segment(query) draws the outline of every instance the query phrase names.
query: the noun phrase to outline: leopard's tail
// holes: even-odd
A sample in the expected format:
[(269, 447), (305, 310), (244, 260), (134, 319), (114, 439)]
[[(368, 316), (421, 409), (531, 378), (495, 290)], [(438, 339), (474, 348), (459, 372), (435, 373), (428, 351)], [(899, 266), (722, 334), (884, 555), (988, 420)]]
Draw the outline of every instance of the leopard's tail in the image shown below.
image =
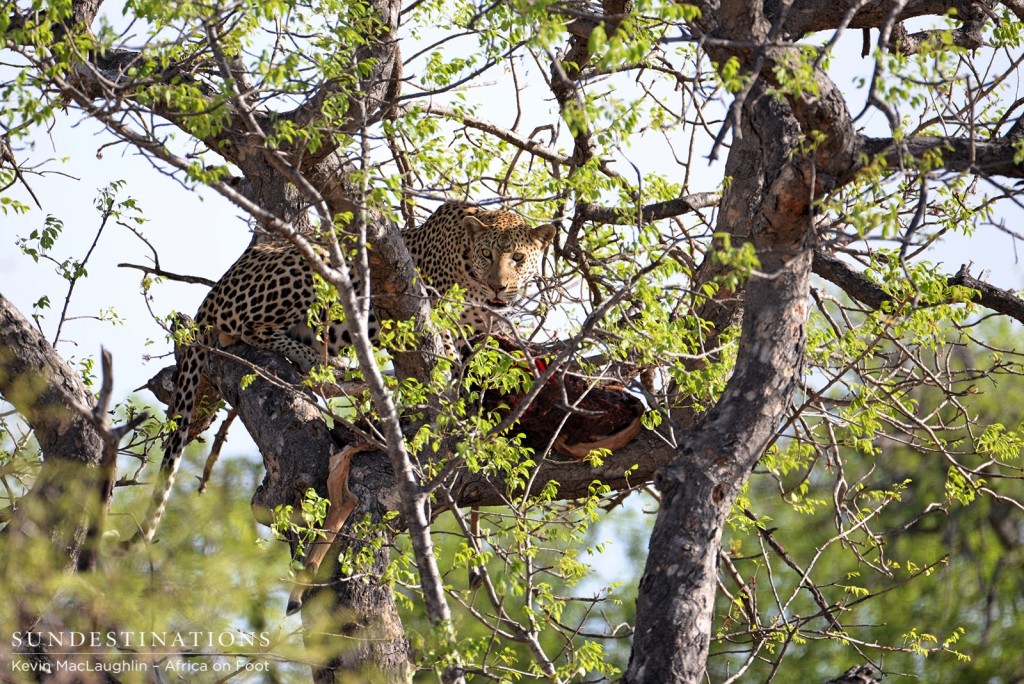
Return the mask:
[(190, 425), (195, 421), (199, 401), (198, 392), (203, 369), (206, 361), (207, 352), (201, 344), (195, 343), (185, 348), (179, 364), (174, 397), (169, 407), (168, 416), (177, 418), (177, 427), (164, 440), (164, 454), (147, 515), (135, 536), (124, 545), (128, 548), (141, 541), (151, 542), (165, 509), (188, 437)]

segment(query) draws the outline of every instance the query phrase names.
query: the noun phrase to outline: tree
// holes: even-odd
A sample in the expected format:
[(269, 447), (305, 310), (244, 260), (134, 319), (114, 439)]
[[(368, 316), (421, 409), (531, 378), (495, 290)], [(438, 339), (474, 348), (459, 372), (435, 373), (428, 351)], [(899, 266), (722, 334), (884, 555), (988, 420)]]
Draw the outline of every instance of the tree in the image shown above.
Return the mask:
[[(1011, 230), (998, 218), (1020, 209), (1011, 181), (1024, 175), (1017, 68), (1024, 8), (1019, 2), (781, 3), (503, 3), (363, 2), (127, 3), (128, 28), (101, 14), (102, 2), (10, 3), (0, 19), (11, 61), (4, 71), (4, 211), (29, 211), (11, 192), (30, 187), (23, 146), (68, 108), (102, 125), (110, 142), (131, 145), (179, 184), (212, 189), (246, 212), (256, 239), (288, 240), (303, 249), (324, 285), (326, 310), (356, 322), (360, 313), (350, 274), (369, 269), (375, 308), (393, 327), (382, 339), (394, 376), (364, 334), (354, 339), (351, 367), (311, 381), (357, 380), (366, 391), (317, 404), (282, 358), (237, 345), (216, 356), (207, 395), (232, 406), (260, 448), (268, 474), (253, 500), (259, 517), (299, 548), (314, 542), (330, 457), (368, 437), (381, 451), (359, 454), (348, 482), (361, 500), (330, 590), (303, 610), (307, 648), (318, 681), (361, 671), (391, 682), (408, 679), (411, 666), (435, 671), (443, 681), (528, 676), (559, 681), (620, 674), (626, 682), (734, 680), (767, 664), (769, 679), (809, 653), (808, 640), (843, 644), (849, 658), (884, 671), (887, 652), (963, 654), (961, 632), (936, 637), (914, 623), (882, 641), (860, 606), (883, 611), (880, 597), (935, 574), (935, 553), (913, 545), (894, 559), (886, 544), (946, 511), (983, 499), (998, 507), (1002, 543), (1019, 552), (1021, 511), (1019, 426), (981, 420), (970, 402), (987, 384), (1020, 371), (1019, 355), (985, 340), (977, 321), (993, 312), (1024, 321), (1020, 298), (962, 270), (947, 274), (925, 258), (943, 236)], [(8, 495), (14, 508), (4, 541), (38, 537), (81, 573), (127, 572), (135, 556), (115, 560), (102, 542), (107, 510), (133, 510), (133, 495), (113, 496), (115, 448), (127, 433), (135, 435), (123, 452), (139, 455), (159, 431), (133, 408), (115, 428), (106, 419), (110, 391), (93, 398), (28, 321), (0, 299), (5, 319), (0, 390), (35, 435), (45, 468)], [(455, 299), (431, 310), (399, 233), (445, 199), (494, 200), (560, 226), (548, 272), (520, 330), (532, 342), (524, 359), (482, 340), (460, 361), (443, 352)], [(508, 413), (480, 402), (480, 395), (515, 396), (521, 409), (570, 372), (585, 379), (618, 378), (645, 398), (647, 429), (625, 447), (576, 461), (521, 436)], [(569, 596), (585, 573), (578, 544), (598, 513), (651, 482), (658, 510), (637, 595), (627, 663), (600, 644), (622, 632), (601, 626), (602, 600)], [(70, 625), (75, 602), (42, 608), (51, 586), (23, 581), (28, 554), (13, 546), (4, 571), (25, 594), (8, 623), (27, 633), (46, 620)], [(828, 535), (798, 548), (781, 541), (794, 513), (811, 517)], [(856, 57), (849, 32), (863, 34), (862, 82), (843, 90), (836, 74)], [(438, 555), (430, 522), (444, 511), (460, 535), (454, 549)], [(37, 258), (51, 248), (59, 221), (51, 217), (21, 248)], [(96, 603), (84, 612), (99, 626), (135, 620)], [(454, 587), (456, 566), (481, 572), (480, 595)], [(174, 575), (177, 556), (169, 533), (168, 555), (148, 556), (157, 571)], [(106, 195), (100, 213), (133, 210), (133, 202)], [(464, 509), (493, 506), (476, 534)], [(65, 268), (70, 294), (88, 256)], [(90, 477), (67, 476), (56, 464), (81, 462)], [(21, 468), (28, 452), (19, 439), (7, 460)], [(991, 350), (953, 363), (962, 348)], [(822, 662), (822, 680), (845, 664)], [(941, 492), (913, 483), (940, 478)]]

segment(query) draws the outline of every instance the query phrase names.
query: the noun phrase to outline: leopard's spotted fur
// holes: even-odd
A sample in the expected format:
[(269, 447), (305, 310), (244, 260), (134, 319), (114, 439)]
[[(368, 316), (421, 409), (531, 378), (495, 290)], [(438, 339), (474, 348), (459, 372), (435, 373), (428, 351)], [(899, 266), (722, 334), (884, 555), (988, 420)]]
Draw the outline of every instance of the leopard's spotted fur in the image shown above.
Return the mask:
[[(200, 381), (212, 346), (240, 342), (285, 355), (305, 372), (317, 363), (334, 356), (351, 340), (345, 323), (331, 324), (321, 337), (307, 325), (308, 313), (315, 300), (313, 272), (298, 250), (289, 243), (269, 242), (249, 247), (212, 288), (196, 315), (197, 340), (181, 352), (174, 397), (167, 415), (179, 417), (176, 429), (166, 438), (162, 463), (151, 506), (139, 536), (150, 541), (164, 510), (197, 407)], [(504, 313), (519, 297), (524, 287), (538, 272), (543, 253), (554, 237), (555, 229), (551, 224), (531, 229), (517, 214), (449, 203), (439, 208), (423, 225), (402, 235), (410, 252), (434, 299), (457, 284), (466, 290), (463, 322), (478, 332), (488, 332), (495, 316)], [(379, 328), (371, 312), (369, 324), (371, 338), (376, 336)]]

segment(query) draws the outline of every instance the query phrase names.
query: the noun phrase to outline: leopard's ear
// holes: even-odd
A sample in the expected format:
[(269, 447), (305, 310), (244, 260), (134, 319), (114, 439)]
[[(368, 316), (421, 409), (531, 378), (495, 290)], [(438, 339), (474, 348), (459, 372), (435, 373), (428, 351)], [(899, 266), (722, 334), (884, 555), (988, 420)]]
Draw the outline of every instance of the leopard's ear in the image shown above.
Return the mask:
[(542, 244), (543, 248), (549, 246), (552, 242), (556, 233), (556, 227), (551, 224), (545, 224), (531, 230), (531, 237)]
[(471, 239), (476, 240), (486, 231), (490, 228), (476, 216), (472, 215), (465, 215), (462, 220), (462, 224)]

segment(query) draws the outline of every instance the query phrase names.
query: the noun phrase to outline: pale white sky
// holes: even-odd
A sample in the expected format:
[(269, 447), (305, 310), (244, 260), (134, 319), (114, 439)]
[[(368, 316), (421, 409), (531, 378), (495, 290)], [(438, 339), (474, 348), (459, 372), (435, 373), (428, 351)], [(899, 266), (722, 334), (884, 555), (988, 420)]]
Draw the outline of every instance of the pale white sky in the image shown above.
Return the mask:
[[(111, 140), (94, 123), (63, 114), (49, 134), (37, 136), (35, 150), (20, 157), (36, 163), (48, 158), (67, 157), (67, 163), (53, 162), (46, 167), (57, 174), (27, 177), (43, 208), (21, 216), (0, 216), (0, 292), (15, 302), (25, 316), (31, 314), (32, 304), (45, 294), (52, 301), (42, 328), (51, 341), (68, 286), (49, 262), (35, 263), (15, 246), (16, 237), (28, 237), (50, 213), (64, 221), (64, 231), (51, 253), (58, 258), (83, 258), (100, 225), (100, 216), (94, 205), (99, 189), (116, 180), (128, 181), (118, 195), (119, 199), (136, 198), (149, 222), (140, 228), (160, 254), (161, 267), (172, 272), (217, 278), (248, 244), (248, 232), (239, 210), (212, 191), (189, 191), (159, 172), (133, 149), (124, 146), (105, 148), (99, 158), (96, 151)], [(109, 221), (87, 266), (89, 276), (78, 281), (69, 311), (70, 316), (95, 316), (99, 310), (113, 307), (127, 323), (118, 325), (88, 319), (66, 322), (58, 349), (65, 357), (97, 355), (101, 344), (114, 353), (115, 397), (121, 397), (142, 384), (168, 361), (144, 362), (143, 356), (169, 352), (162, 330), (152, 321), (140, 291), (141, 271), (117, 267), (118, 262), (152, 266), (149, 248), (127, 229)], [(173, 309), (194, 313), (205, 294), (205, 287), (167, 282), (154, 288), (153, 310), (164, 315)], [(17, 198), (30, 203), (27, 193), (18, 191)], [(156, 345), (146, 346), (147, 340), (156, 340)]]

